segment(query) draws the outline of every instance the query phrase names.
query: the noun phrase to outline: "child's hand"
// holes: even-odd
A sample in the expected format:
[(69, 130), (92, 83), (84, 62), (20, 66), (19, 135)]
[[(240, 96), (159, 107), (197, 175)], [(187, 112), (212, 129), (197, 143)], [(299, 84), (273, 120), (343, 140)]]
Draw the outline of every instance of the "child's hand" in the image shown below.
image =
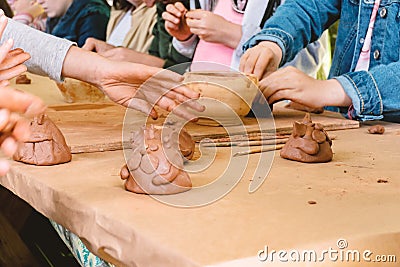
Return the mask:
[(187, 40), (192, 34), (189, 27), (186, 23), (185, 15), (187, 10), (181, 2), (176, 2), (175, 4), (171, 4), (167, 5), (166, 10), (162, 15), (162, 17), (165, 21), (165, 28), (167, 32), (178, 40), (181, 41)]
[(254, 74), (261, 80), (269, 75), (273, 72), (277, 70), (281, 60), (282, 56), (282, 51), (278, 45), (272, 42), (267, 41), (263, 41), (257, 45), (247, 50), (243, 55), (241, 59), (239, 69), (243, 72), (249, 74)]
[(260, 89), (270, 105), (271, 104), (281, 100), (289, 100), (313, 108), (320, 108), (326, 106), (351, 106), (351, 100), (347, 95), (338, 81), (334, 79), (328, 80), (317, 80), (313, 78), (293, 67), (285, 67), (271, 74), (266, 78), (262, 79), (259, 84)]
[(241, 25), (235, 24), (226, 20), (221, 16), (215, 14), (209, 11), (202, 10), (198, 9), (199, 10), (192, 10), (187, 12), (186, 17), (186, 22), (189, 27), (191, 32), (199, 36), (199, 38), (207, 42), (216, 43), (220, 43), (232, 48), (236, 48), (240, 41), (242, 33), (241, 30)]

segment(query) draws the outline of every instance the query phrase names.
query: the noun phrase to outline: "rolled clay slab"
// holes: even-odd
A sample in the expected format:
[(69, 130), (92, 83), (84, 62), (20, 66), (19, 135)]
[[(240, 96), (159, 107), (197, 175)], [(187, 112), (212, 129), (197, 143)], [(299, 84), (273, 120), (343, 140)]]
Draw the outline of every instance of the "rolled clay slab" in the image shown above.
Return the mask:
[(72, 157), (70, 150), (66, 143), (64, 136), (56, 125), (45, 115), (43, 114), (36, 117), (31, 121), (30, 126), (31, 135), (28, 141), (19, 145), (17, 152), (14, 154), (13, 159), (24, 163), (36, 165), (54, 165), (64, 163), (71, 161)]
[(191, 158), (194, 152), (194, 143), (189, 134), (185, 131), (179, 131), (179, 128), (166, 125), (162, 128), (155, 127), (154, 125), (148, 125), (133, 134), (132, 153), (129, 159), (127, 159), (127, 164), (123, 166), (120, 172), (121, 179), (125, 180), (125, 189), (134, 193), (163, 195), (180, 193), (191, 189), (192, 185), (189, 175), (183, 169), (184, 156)]
[(308, 163), (318, 163), (331, 161), (333, 157), (333, 153), (331, 148), (332, 142), (328, 135), (320, 123), (312, 123), (311, 118), (309, 113), (306, 114), (302, 122), (294, 122), (292, 134), (280, 152), (280, 157), (296, 161)]

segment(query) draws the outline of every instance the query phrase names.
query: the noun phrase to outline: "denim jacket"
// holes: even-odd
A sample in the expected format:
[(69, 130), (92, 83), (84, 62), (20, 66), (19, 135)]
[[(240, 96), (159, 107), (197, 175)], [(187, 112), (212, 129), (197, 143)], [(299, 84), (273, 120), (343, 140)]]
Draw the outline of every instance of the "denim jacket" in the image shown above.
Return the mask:
[(88, 37), (92, 37), (106, 41), (106, 33), (107, 25), (110, 15), (110, 7), (105, 0), (74, 0), (64, 16), (57, 18), (48, 18), (46, 26), (46, 32), (61, 38), (64, 38), (76, 42), (79, 47), (83, 46)]
[(333, 24), (336, 20), (340, 19), (337, 40), (331, 68), (329, 78), (334, 78), (338, 80), (352, 101), (353, 107), (347, 113), (348, 117), (362, 121), (379, 119), (400, 120), (400, 0), (382, 0), (378, 12), (372, 37), (370, 71), (354, 71), (357, 63), (367, 30), (374, 3), (374, 0), (287, 0), (284, 5), (280, 6), (273, 17), (269, 19), (260, 33), (254, 36), (244, 45), (245, 49), (254, 46), (260, 41), (267, 40), (275, 42), (281, 47), (283, 54), (281, 65), (289, 61), (304, 47), (309, 43), (317, 40), (324, 30)]

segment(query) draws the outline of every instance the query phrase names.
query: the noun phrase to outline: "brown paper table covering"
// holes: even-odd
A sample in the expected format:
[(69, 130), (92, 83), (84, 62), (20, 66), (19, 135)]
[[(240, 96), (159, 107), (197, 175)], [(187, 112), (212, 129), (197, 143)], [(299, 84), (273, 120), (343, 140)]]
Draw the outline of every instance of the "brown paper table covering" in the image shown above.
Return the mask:
[[(252, 194), (248, 194), (248, 187), (258, 155), (251, 155), (251, 161), (242, 179), (232, 191), (219, 201), (199, 208), (176, 208), (161, 203), (148, 196), (138, 195), (125, 191), (118, 174), (124, 160), (122, 151), (81, 154), (74, 154), (72, 162), (63, 165), (47, 167), (30, 166), (13, 162), (11, 173), (0, 179), (0, 183), (12, 191), (46, 216), (65, 226), (82, 238), (92, 251), (110, 261), (125, 266), (194, 266), (215, 264), (254, 256), (266, 245), (273, 249), (312, 248), (317, 244), (331, 244), (341, 237), (356, 246), (374, 238), (381, 240), (381, 234), (393, 239), (400, 230), (399, 222), (400, 212), (400, 179), (399, 174), (400, 153), (398, 149), (400, 142), (400, 127), (389, 123), (385, 135), (369, 135), (366, 127), (353, 130), (336, 131), (337, 138), (333, 143), (334, 161), (322, 164), (303, 164), (282, 159), (276, 154), (269, 176), (259, 190)], [(223, 170), (222, 162), (229, 157), (229, 148), (220, 148), (216, 163), (204, 172), (191, 176), (195, 185), (203, 184)], [(396, 254), (396, 242), (391, 241), (385, 249), (386, 253)], [(378, 179), (385, 179), (388, 183), (377, 183)], [(315, 205), (308, 204), (309, 200), (317, 201)]]

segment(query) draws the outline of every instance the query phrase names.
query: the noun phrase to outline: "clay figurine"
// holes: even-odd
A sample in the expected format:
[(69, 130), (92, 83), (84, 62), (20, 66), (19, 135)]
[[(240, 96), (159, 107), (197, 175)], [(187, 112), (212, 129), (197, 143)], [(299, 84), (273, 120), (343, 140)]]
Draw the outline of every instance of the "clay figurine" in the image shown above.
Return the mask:
[(22, 162), (35, 165), (54, 165), (64, 163), (71, 161), (72, 155), (63, 135), (56, 125), (44, 114), (43, 114), (36, 117), (34, 117), (30, 124), (30, 128), (31, 134), (29, 140), (19, 145), (17, 152), (14, 154), (13, 159)]
[(22, 74), (18, 76), (17, 77), (15, 82), (17, 83), (15, 84), (31, 84), (31, 79), (28, 78), (26, 74)]
[(333, 157), (333, 153), (331, 148), (332, 142), (321, 124), (317, 123), (312, 123), (311, 118), (309, 113), (306, 114), (302, 122), (294, 122), (293, 130), (292, 134), (280, 152), (280, 157), (288, 159), (308, 163), (318, 163), (331, 161)]
[(120, 172), (121, 179), (125, 180), (125, 189), (134, 193), (149, 194), (174, 194), (186, 191), (191, 189), (192, 185), (190, 178), (183, 168), (184, 155), (192, 157), (194, 149), (194, 144), (189, 134), (185, 131), (184, 134), (180, 133), (177, 127), (166, 125), (162, 128), (151, 125), (145, 127), (134, 133), (132, 147), (132, 152), (131, 157), (127, 160), (127, 164), (123, 166)]

